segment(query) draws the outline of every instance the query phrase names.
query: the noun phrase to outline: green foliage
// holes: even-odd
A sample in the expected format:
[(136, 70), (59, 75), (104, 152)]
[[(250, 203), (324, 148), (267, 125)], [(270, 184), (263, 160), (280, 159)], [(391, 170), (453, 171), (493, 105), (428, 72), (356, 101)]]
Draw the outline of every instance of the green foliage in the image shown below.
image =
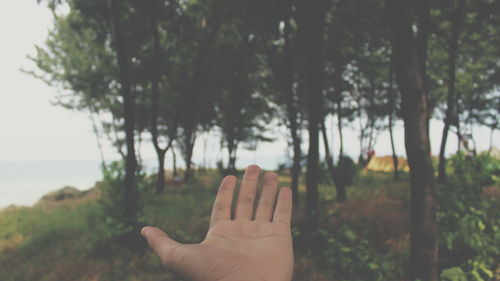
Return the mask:
[(451, 268), (443, 270), (440, 276), (443, 281), (467, 281), (466, 275), (462, 269), (458, 267), (454, 267), (452, 268)]
[(327, 245), (323, 253), (322, 259), (327, 267), (331, 272), (332, 276), (335, 276), (335, 280), (372, 280), (370, 281), (387, 280), (391, 274), (390, 271), (395, 269), (390, 267), (393, 264), (382, 256), (377, 255), (366, 234), (361, 234), (357, 233), (345, 224), (333, 235), (325, 231), (320, 232), (327, 238)]
[[(460, 267), (465, 272), (468, 279), (475, 280), (491, 280), (493, 267), (497, 265), (495, 263), (500, 257), (500, 216), (495, 211), (498, 207), (498, 203), (489, 198), (485, 198), (484, 188), (494, 183), (494, 175), (498, 175), (500, 168), (500, 160), (487, 155), (481, 155), (475, 158), (466, 156), (461, 153), (452, 157), (451, 162), (452, 173), (449, 177), (447, 183), (439, 187), (440, 208), (438, 214), (440, 228), (441, 261), (444, 268)], [(446, 274), (455, 273), (449, 268)]]
[[(124, 203), (124, 197), (125, 193), (123, 189), (123, 183), (125, 175), (124, 162), (122, 161), (109, 163), (103, 171), (103, 180), (98, 184), (102, 194), (99, 200), (99, 206), (94, 214), (90, 218), (90, 223), (97, 226), (99, 228), (97, 232), (96, 241), (112, 239), (126, 234), (136, 230), (137, 226), (136, 218), (130, 218), (125, 216)], [(135, 183), (137, 189), (141, 195), (139, 199), (139, 206), (148, 194), (145, 190), (152, 189), (153, 184), (141, 170), (136, 175)]]

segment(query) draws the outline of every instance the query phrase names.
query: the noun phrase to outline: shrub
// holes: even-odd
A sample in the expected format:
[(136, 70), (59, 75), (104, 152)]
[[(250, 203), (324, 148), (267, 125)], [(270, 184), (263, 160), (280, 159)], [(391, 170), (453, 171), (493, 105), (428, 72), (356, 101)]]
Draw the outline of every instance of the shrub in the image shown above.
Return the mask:
[(489, 280), (493, 278), (492, 268), (496, 266), (495, 261), (500, 258), (500, 218), (498, 214), (489, 215), (489, 210), (494, 207), (495, 202), (483, 197), (483, 189), (487, 186), (493, 184), (500, 170), (500, 160), (494, 158), (487, 155), (481, 155), (475, 158), (469, 157), (459, 153), (451, 158), (451, 172), (445, 184), (439, 186), (439, 208), (438, 215), (441, 247), (440, 252), (441, 267), (449, 269), (442, 271), (449, 275), (459, 276), (457, 268), (461, 268), (469, 280)]
[[(125, 216), (124, 201), (125, 199), (123, 187), (123, 182), (125, 175), (125, 168), (123, 162), (112, 162), (103, 169), (103, 179), (98, 185), (102, 195), (98, 203), (97, 211), (90, 217), (91, 225), (95, 225), (98, 231), (96, 236), (97, 240), (108, 240), (120, 237), (132, 232), (136, 232), (139, 224), (136, 218), (130, 218)], [(135, 180), (139, 208), (142, 204), (143, 194), (147, 194), (145, 190), (153, 186), (151, 179), (148, 179), (143, 171), (138, 171)]]
[(339, 161), (337, 165), (337, 169), (338, 181), (341, 186), (348, 186), (352, 185), (354, 179), (357, 174), (358, 170), (357, 166), (351, 158), (346, 156), (344, 156), (339, 159)]
[(327, 241), (327, 246), (323, 253), (324, 256), (322, 258), (326, 266), (331, 272), (335, 280), (367, 280), (374, 281), (391, 279), (400, 276), (401, 272), (390, 272), (392, 267), (393, 270), (397, 268), (390, 260), (383, 256), (377, 254), (370, 244), (367, 234), (359, 234), (349, 227), (344, 225), (333, 235), (328, 235), (325, 231), (324, 235), (328, 236)]

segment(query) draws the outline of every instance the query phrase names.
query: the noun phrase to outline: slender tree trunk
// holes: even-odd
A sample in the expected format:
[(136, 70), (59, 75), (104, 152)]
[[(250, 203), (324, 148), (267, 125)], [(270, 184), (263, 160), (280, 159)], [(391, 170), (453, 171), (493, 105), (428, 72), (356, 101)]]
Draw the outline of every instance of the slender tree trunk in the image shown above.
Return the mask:
[(347, 199), (346, 192), (346, 188), (343, 184), (342, 186), (337, 179), (336, 174), (336, 170), (330, 153), (329, 144), (327, 136), (326, 127), (323, 119), (323, 122), (321, 122), (321, 129), (323, 140), (325, 151), (325, 160), (327, 163), (330, 176), (331, 179), (336, 188), (337, 197), (337, 201), (340, 202), (345, 202)]
[[(358, 159), (358, 164), (360, 167), (364, 167), (365, 159), (365, 151), (364, 146), (365, 134), (365, 130), (361, 121), (361, 118), (360, 120), (360, 128), (361, 126), (360, 134), (360, 138), (359, 142), (360, 146), (360, 153)], [(360, 118), (362, 117), (358, 117)]]
[(455, 89), (456, 79), (456, 62), (461, 25), (463, 14), (464, 0), (459, 0), (458, 5), (454, 10), (452, 18), (453, 24), (449, 47), (448, 68), (448, 82), (447, 105), (446, 115), (445, 117), (439, 156), (438, 175), (438, 182), (443, 183), (446, 181), (446, 161), (445, 154), (446, 146), (449, 130), (455, 116), (455, 99), (456, 93)]
[(136, 150), (136, 159), (138, 164), (137, 168), (138, 170), (142, 169), (143, 161), (141, 152), (142, 140), (142, 131), (137, 131), (136, 136), (137, 136), (136, 145), (137, 143), (136, 147), (135, 152)]
[(490, 132), (490, 143), (488, 152), (489, 152), (490, 154), (493, 149), (493, 142), (494, 144), (493, 139), (494, 133), (496, 129), (496, 126), (492, 126)]
[(134, 224), (137, 218), (138, 206), (137, 198), (138, 193), (135, 187), (135, 175), (137, 168), (137, 163), (134, 143), (135, 109), (134, 102), (135, 98), (131, 90), (130, 84), (129, 61), (128, 52), (121, 23), (120, 14), (120, 9), (121, 1), (117, 0), (108, 0), (113, 30), (115, 50), (116, 50), (119, 70), (119, 74), (121, 86), (121, 92), (123, 99), (124, 124), (126, 137), (126, 144), (127, 152), (125, 162), (124, 194), (124, 208), (123, 212), (125, 218), (129, 223)]
[(298, 194), (298, 189), (300, 174), (301, 147), (301, 139), (298, 133), (298, 117), (293, 87), (293, 62), (290, 39), (290, 24), (292, 9), (292, 1), (289, 0), (285, 2), (284, 36), (284, 86), (286, 98), (288, 118), (290, 123), (290, 129), (293, 146), (293, 161), (291, 175), (292, 179), (291, 180), (292, 197), (295, 205), (298, 206), (299, 201)]
[(395, 93), (393, 83), (394, 78), (393, 59), (391, 54), (391, 60), (389, 70), (389, 79), (390, 83), (389, 88), (389, 103), (390, 109), (388, 129), (389, 129), (390, 139), (392, 152), (393, 164), (394, 176), (394, 180), (397, 180), (399, 177), (398, 165), (399, 163), (397, 154), (395, 149), (395, 145), (393, 133), (393, 122), (394, 114), (396, 106), (395, 97)]
[[(206, 134), (203, 140), (203, 169), (207, 169), (207, 165), (206, 154), (208, 146), (208, 139), (209, 135), (207, 134)], [(208, 128), (207, 133), (209, 130)]]
[(235, 173), (236, 171), (236, 167), (235, 165), (237, 157), (236, 156), (236, 151), (235, 149), (232, 153), (232, 154), (229, 159), (229, 171), (231, 171), (231, 173)]
[(304, 68), (305, 84), (309, 99), (307, 107), (308, 115), (309, 149), (307, 159), (307, 163), (306, 184), (307, 188), (306, 199), (306, 210), (308, 217), (308, 226), (310, 231), (315, 231), (318, 226), (318, 179), (319, 157), (319, 126), (323, 116), (322, 103), (323, 74), (322, 59), (323, 36), (325, 21), (325, 2), (322, 0), (299, 0), (299, 10), (302, 14), (300, 30), (305, 53), (305, 63)]
[(173, 159), (172, 157), (173, 164), (172, 162), (173, 166), (173, 175), (172, 175), (175, 179), (178, 175), (177, 162), (177, 157), (174, 149), (172, 149), (172, 153)]
[(228, 152), (228, 157), (227, 172), (231, 174), (237, 173), (236, 172), (236, 165), (235, 167), (236, 159), (236, 155), (237, 145), (236, 141), (232, 138), (227, 137), (227, 142), (228, 146), (227, 145)]
[[(423, 81), (424, 93), (428, 108), (427, 115), (427, 119), (430, 120), (431, 118), (432, 111), (430, 107), (429, 90), (430, 92), (429, 80), (427, 76), (427, 72), (428, 42), (429, 33), (431, 26), (430, 16), (431, 4), (431, 0), (421, 0), (416, 2), (416, 20), (417, 32), (415, 40), (417, 56), (419, 59), (420, 63), (419, 67)], [(427, 133), (429, 136), (429, 124), (427, 124)]]
[(389, 116), (389, 130), (392, 153), (393, 163), (394, 176), (394, 180), (395, 180), (399, 179), (398, 164), (399, 164), (398, 157), (395, 150), (395, 145), (393, 133), (393, 115), (392, 112)]
[(156, 193), (161, 195), (164, 191), (165, 185), (165, 169), (164, 167), (166, 150), (164, 150), (158, 154), (158, 171), (156, 181)]
[(341, 102), (340, 97), (339, 100), (337, 102), (337, 113), (338, 123), (339, 141), (339, 146), (340, 144), (339, 153), (339, 160), (343, 157), (344, 153), (343, 131), (342, 121), (341, 108)]
[(412, 29), (411, 2), (407, 0), (389, 0), (389, 7), (392, 27), (394, 32), (393, 48), (397, 82), (402, 96), (402, 109), (405, 127), (405, 143), (408, 160), (410, 167), (411, 196), (410, 213), (411, 218), (410, 239), (410, 270), (411, 280), (432, 281), (438, 281), (437, 262), (437, 233), (435, 180), (430, 151), (430, 144), (428, 130), (428, 105), (424, 81), (425, 77), (421, 70), (421, 59), (418, 54)]
[[(370, 121), (368, 131), (368, 145), (366, 149), (366, 153), (367, 152), (373, 149), (375, 140), (376, 139), (375, 130), (375, 116), (371, 115), (369, 115)], [(366, 167), (369, 163), (374, 155), (375, 154), (369, 153), (368, 152), (367, 158), (364, 164), (364, 167)]]
[(184, 175), (184, 181), (187, 182), (191, 180), (193, 175), (192, 165), (192, 161), (193, 151), (196, 139), (196, 133), (192, 130), (187, 137), (186, 135), (185, 144), (185, 153), (184, 158), (186, 167)]
[(297, 135), (297, 140), (293, 140), (293, 161), (291, 174), (292, 178), (291, 181), (291, 185), (293, 196), (293, 200), (296, 207), (298, 207), (299, 201), (298, 193), (299, 181), (301, 170), (301, 158), (302, 153), (301, 148), (301, 142), (298, 136)]

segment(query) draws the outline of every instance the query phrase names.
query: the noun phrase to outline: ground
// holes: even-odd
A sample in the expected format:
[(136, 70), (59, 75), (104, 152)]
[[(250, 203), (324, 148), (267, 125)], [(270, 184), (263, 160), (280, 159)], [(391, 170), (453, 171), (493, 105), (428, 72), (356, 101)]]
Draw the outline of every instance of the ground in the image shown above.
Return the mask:
[[(166, 280), (178, 280), (165, 270), (158, 260), (147, 248), (145, 244), (133, 249), (107, 239), (106, 218), (99, 214), (99, 188), (81, 197), (75, 196), (66, 199), (41, 203), (33, 207), (10, 207), (0, 212), (0, 281), (31, 280), (50, 281), (73, 280)], [(393, 181), (391, 173), (380, 173), (364, 171), (348, 190), (348, 202), (341, 204), (335, 203), (335, 189), (328, 184), (321, 185), (320, 192), (321, 227), (318, 240), (324, 244), (319, 253), (310, 249), (301, 230), (303, 197), (300, 205), (295, 208), (294, 235), (296, 257), (295, 280), (378, 280), (373, 274), (383, 274), (387, 280), (405, 280), (403, 269), (407, 261), (409, 240), (408, 230), (409, 226), (408, 215), (409, 189), (407, 175), (403, 173), (401, 181)], [(197, 174), (197, 179), (194, 183), (168, 187), (165, 194), (158, 196), (147, 190), (142, 200), (144, 206), (140, 220), (146, 224), (158, 226), (178, 241), (194, 243), (199, 242), (207, 231), (211, 207), (220, 177), (214, 170)], [(281, 185), (287, 185), (290, 179), (288, 174), (280, 174)], [(490, 196), (500, 195), (499, 189), (493, 187), (488, 190)], [(304, 186), (300, 186), (301, 196), (304, 196)], [(359, 276), (352, 279), (343, 276)]]

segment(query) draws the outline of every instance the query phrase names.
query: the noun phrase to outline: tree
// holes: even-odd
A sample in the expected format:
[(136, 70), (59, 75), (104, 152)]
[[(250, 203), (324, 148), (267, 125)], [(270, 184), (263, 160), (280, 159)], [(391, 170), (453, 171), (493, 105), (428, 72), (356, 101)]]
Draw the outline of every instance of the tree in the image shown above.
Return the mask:
[(304, 67), (303, 71), (305, 87), (308, 96), (307, 113), (309, 140), (309, 146), (307, 158), (306, 187), (307, 185), (306, 202), (306, 211), (308, 218), (309, 229), (313, 231), (317, 229), (318, 225), (318, 178), (319, 156), (319, 127), (323, 119), (322, 99), (323, 81), (323, 68), (322, 63), (323, 41), (323, 36), (325, 21), (325, 1), (319, 0), (310, 1), (302, 0), (298, 4), (298, 10), (300, 14), (299, 23), (299, 29), (304, 55)]
[[(148, 72), (150, 78), (151, 88), (151, 102), (150, 129), (153, 145), (157, 154), (158, 162), (158, 169), (156, 181), (156, 192), (159, 194), (163, 192), (165, 185), (165, 168), (164, 170), (165, 155), (170, 148), (177, 135), (177, 116), (172, 116), (172, 112), (176, 112), (175, 106), (176, 102), (175, 97), (162, 102), (160, 92), (162, 79), (165, 74), (165, 67), (162, 67), (162, 62), (169, 63), (165, 56), (167, 52), (170, 54), (175, 50), (163, 50), (161, 42), (158, 19), (162, 10), (158, 2), (152, 2), (144, 12), (145, 18), (148, 14), (150, 19), (146, 29), (149, 29), (152, 43), (152, 49), (149, 62), (152, 66)], [(160, 143), (160, 135), (166, 135), (166, 144), (162, 147)], [(163, 86), (164, 95), (167, 94), (167, 86)], [(176, 22), (177, 19), (170, 19), (170, 22)], [(163, 111), (160, 118), (160, 108)], [(171, 35), (175, 32), (169, 32), (168, 35)], [(159, 125), (160, 120), (162, 125), (161, 129)], [(172, 11), (166, 14), (174, 14)], [(172, 49), (173, 44), (169, 44)]]
[[(188, 181), (192, 178), (192, 161), (193, 151), (197, 136), (199, 125), (208, 124), (206, 117), (215, 118), (214, 114), (211, 107), (214, 101), (211, 92), (206, 90), (207, 82), (206, 74), (210, 72), (208, 64), (212, 48), (216, 41), (221, 24), (222, 17), (219, 13), (219, 6), (214, 2), (209, 2), (202, 6), (198, 3), (194, 2), (190, 9), (194, 12), (189, 15), (191, 24), (187, 33), (199, 40), (192, 42), (192, 38), (186, 36), (183, 44), (185, 49), (183, 53), (185, 68), (184, 70), (187, 74), (181, 88), (182, 99), (181, 106), (183, 110), (178, 112), (180, 120), (180, 131), (178, 144), (183, 156), (186, 167), (183, 180)], [(179, 74), (180, 78), (184, 75)], [(191, 48), (185, 48), (187, 46)]]
[(114, 46), (117, 56), (121, 89), (121, 93), (123, 100), (124, 123), (126, 138), (126, 148), (127, 150), (125, 162), (124, 195), (124, 214), (125, 218), (130, 219), (133, 223), (138, 210), (137, 195), (137, 191), (135, 187), (135, 175), (137, 168), (134, 139), (135, 109), (134, 102), (135, 98), (131, 89), (129, 71), (129, 58), (125, 35), (122, 28), (120, 12), (121, 6), (121, 1), (117, 0), (108, 0), (113, 31), (114, 42)]
[[(69, 95), (65, 93), (59, 97), (58, 103), (66, 107), (80, 110), (85, 109), (97, 113), (107, 112), (111, 114), (111, 120), (103, 119), (102, 124), (103, 130), (114, 142), (119, 152), (124, 156), (126, 164), (126, 172), (123, 181), (122, 193), (115, 195), (121, 207), (120, 219), (129, 226), (135, 225), (138, 208), (137, 199), (137, 191), (134, 184), (137, 166), (134, 135), (135, 125), (134, 103), (129, 74), (128, 57), (128, 50), (124, 43), (122, 24), (118, 14), (120, 9), (117, 2), (109, 2), (107, 7), (105, 2), (91, 2), (69, 1), (69, 14), (59, 16), (54, 13), (55, 21), (55, 27), (46, 43), (46, 49), (37, 47), (37, 56), (33, 59), (43, 74), (34, 74), (50, 83), (70, 91)], [(127, 150), (126, 154), (122, 152), (121, 147), (125, 143)], [(49, 2), (53, 9), (60, 3)], [(118, 131), (125, 131), (124, 142), (122, 142), (123, 135)], [(115, 35), (112, 43), (110, 42), (111, 34)], [(121, 50), (111, 48), (109, 46), (117, 47)], [(111, 19), (113, 28), (109, 25)], [(93, 16), (87, 16), (90, 12)], [(107, 16), (112, 15), (112, 19)]]
[[(281, 118), (290, 132), (292, 154), (291, 181), (291, 187), (293, 194), (294, 203), (297, 207), (298, 201), (298, 188), (301, 169), (302, 149), (301, 151), (302, 136), (302, 123), (303, 110), (301, 106), (304, 102), (299, 100), (299, 96), (297, 92), (298, 80), (296, 67), (297, 61), (293, 56), (297, 54), (296, 39), (296, 30), (292, 25), (294, 4), (289, 0), (278, 1), (278, 7), (283, 9), (278, 15), (281, 17), (278, 21), (274, 20), (270, 24), (273, 28), (266, 43), (268, 63), (277, 88), (276, 101), (278, 108), (284, 110)], [(269, 16), (276, 19), (277, 13), (272, 11)]]
[[(410, 240), (410, 265), (411, 263), (410, 274), (412, 280), (432, 281), (438, 280), (437, 263), (437, 241), (436, 198), (434, 171), (431, 160), (429, 135), (428, 131), (429, 111), (425, 83), (426, 76), (423, 65), (426, 60), (425, 51), (419, 48), (423, 42), (419, 40), (419, 35), (415, 36), (413, 30), (411, 6), (409, 1), (389, 0), (388, 5), (390, 16), (390, 21), (393, 32), (393, 47), (396, 78), (402, 97), (402, 111), (405, 128), (405, 144), (410, 170), (411, 195), (410, 212), (411, 219)], [(427, 32), (426, 28), (417, 30), (420, 32)]]
[(448, 82), (447, 105), (446, 115), (445, 115), (443, 132), (439, 155), (438, 178), (438, 182), (444, 182), (446, 177), (445, 162), (445, 151), (448, 134), (450, 127), (456, 118), (455, 106), (456, 102), (456, 64), (460, 35), (464, 14), (464, 8), (465, 0), (459, 0), (455, 7), (453, 7), (452, 18), (451, 20), (452, 24), (451, 37), (449, 42), (448, 63)]

